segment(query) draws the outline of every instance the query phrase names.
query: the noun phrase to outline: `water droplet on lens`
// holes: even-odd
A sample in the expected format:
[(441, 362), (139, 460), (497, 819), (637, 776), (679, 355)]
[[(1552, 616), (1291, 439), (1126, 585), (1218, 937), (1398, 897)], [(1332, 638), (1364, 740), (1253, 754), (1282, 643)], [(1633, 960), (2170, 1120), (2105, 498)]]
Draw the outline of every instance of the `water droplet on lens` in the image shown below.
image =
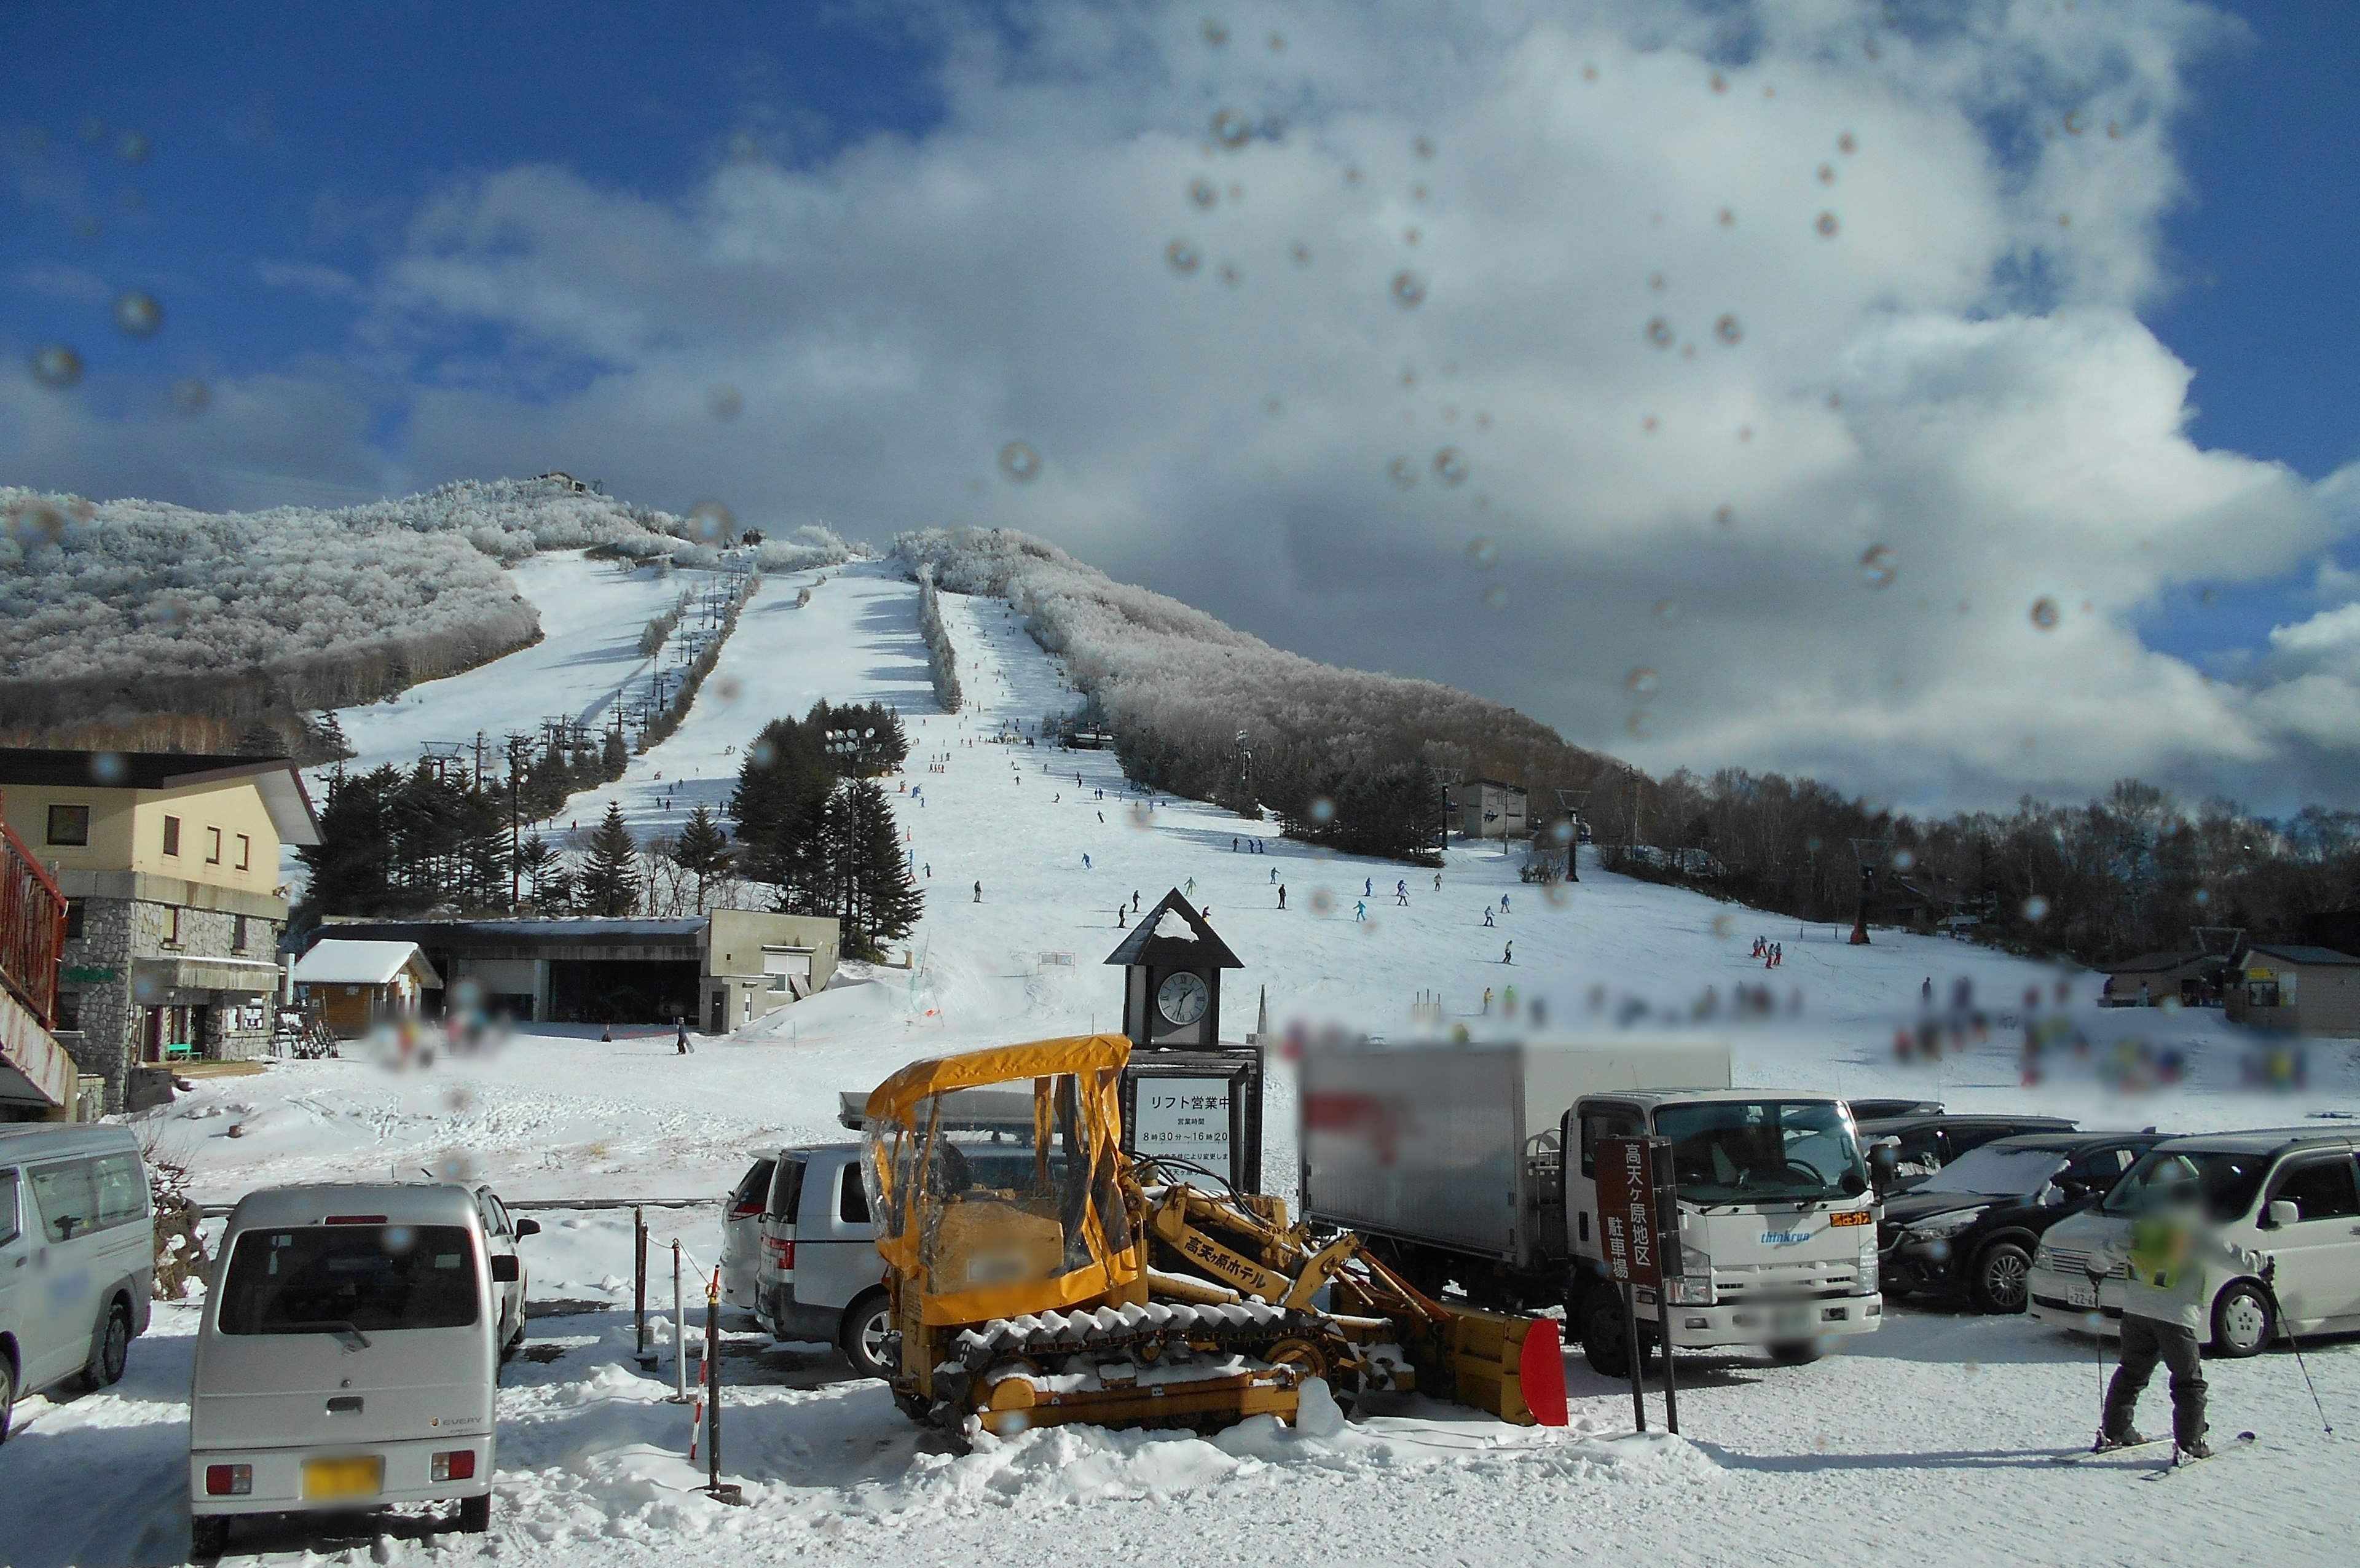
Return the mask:
[(1656, 415), (1649, 414), (1643, 417), (1641, 423), (1643, 431), (1651, 434), (1656, 430), (1659, 422)]
[(1840, 134), (1836, 141), (1836, 146), (1840, 153), (1850, 155), (1857, 150), (1858, 141), (1852, 133), (1846, 131)]
[(1818, 217), (1815, 223), (1816, 231), (1822, 238), (1832, 238), (1838, 234), (1840, 226), (1837, 217), (1832, 212), (1822, 212)]
[(1404, 244), (1415, 246), (1420, 242), (1421, 232), (1415, 224), (1404, 228), (1403, 236)]
[(708, 387), (705, 397), (706, 406), (713, 418), (726, 421), (736, 419), (742, 411), (744, 405), (743, 394), (737, 387), (727, 384), (716, 384)]
[(6, 514), (6, 535), (27, 548), (53, 541), (61, 535), (67, 525), (67, 518), (55, 506), (42, 499), (35, 498), (20, 502)]
[(1437, 452), (1432, 462), (1434, 471), (1438, 480), (1446, 485), (1455, 486), (1464, 481), (1470, 471), (1470, 463), (1465, 455), (1456, 448), (1446, 447)]
[(1634, 738), (1644, 738), (1653, 733), (1653, 722), (1651, 716), (1644, 712), (1633, 712), (1626, 721), (1626, 729)]
[(1897, 848), (1893, 852), (1892, 864), (1896, 870), (1906, 871), (1914, 867), (1916, 859), (1915, 851), (1905, 846)]
[(1420, 135), (1415, 137), (1412, 145), (1414, 153), (1420, 158), (1431, 159), (1435, 155), (1436, 149), (1432, 141), (1426, 135)]
[(1027, 483), (1036, 477), (1042, 467), (1042, 460), (1036, 450), (1022, 441), (1011, 441), (999, 451), (1000, 467), (1010, 479), (1019, 483)]
[(735, 703), (744, 693), (744, 682), (738, 677), (727, 676), (716, 681), (715, 687), (716, 696), (723, 703)]
[(1358, 185), (1361, 180), (1361, 175), (1357, 167), (1347, 166), (1343, 171), (1343, 179), (1348, 185)]
[(126, 130), (119, 134), (115, 142), (115, 154), (124, 162), (135, 164), (144, 162), (150, 154), (150, 143), (146, 136), (136, 131)]
[(2217, 589), (2207, 587), (2200, 592), (2200, 602), (2207, 605), (2214, 604), (2217, 599)]
[(1232, 150), (1242, 147), (1253, 136), (1253, 125), (1251, 119), (1233, 109), (1224, 108), (1215, 113), (1211, 122), (1211, 132), (1216, 141)]
[(1187, 187), (1187, 198), (1199, 208), (1208, 209), (1214, 206), (1218, 199), (1218, 188), (1210, 180), (1200, 177), (1191, 180)]
[(1715, 93), (1725, 93), (1729, 85), (1724, 76), (1720, 71), (1715, 71), (1710, 74), (1709, 81), (1710, 90)]
[(694, 535), (699, 541), (709, 544), (731, 541), (736, 536), (736, 522), (731, 509), (723, 501), (708, 498), (697, 503), (687, 515)]
[(1732, 916), (1725, 911), (1715, 915), (1711, 922), (1712, 934), (1718, 939), (1727, 941), (1735, 933), (1736, 923)]
[(1651, 290), (1661, 292), (1665, 288), (1666, 281), (1665, 275), (1660, 272), (1649, 275), (1648, 285)]
[(1414, 460), (1406, 456), (1398, 456), (1388, 464), (1387, 474), (1399, 486), (1404, 489), (1411, 487), (1416, 483), (1418, 473), (1417, 465)]
[(1283, 35), (1277, 32), (1272, 32), (1266, 40), (1268, 49), (1274, 53), (1283, 52), (1285, 47), (1285, 40)]
[(1649, 320), (1644, 329), (1645, 337), (1650, 345), (1659, 350), (1669, 347), (1675, 342), (1676, 334), (1674, 329), (1666, 318), (1659, 316)]
[(83, 364), (81, 356), (73, 348), (61, 343), (44, 344), (34, 352), (30, 361), (31, 373), (42, 385), (52, 389), (70, 389), (80, 382), (83, 373)]
[(1836, 172), (1834, 167), (1830, 164), (1823, 163), (1818, 169), (1818, 178), (1820, 183), (1830, 186), (1836, 181)]
[(1831, 410), (1837, 410), (1841, 408), (1842, 400), (1840, 393), (1831, 391), (1828, 396), (1826, 402), (1827, 408)]
[(1207, 16), (1200, 24), (1200, 34), (1207, 45), (1217, 48), (1225, 46), (1229, 38), (1229, 31), (1226, 25), (1218, 19)]
[(1466, 551), (1467, 558), (1471, 564), (1479, 569), (1488, 570), (1496, 563), (1498, 557), (1498, 548), (1495, 541), (1488, 537), (1479, 537), (1469, 543)]
[(1333, 820), (1336, 809), (1332, 800), (1323, 796), (1316, 798), (1310, 802), (1309, 812), (1312, 821), (1323, 824)]
[(1307, 266), (1312, 258), (1312, 252), (1306, 244), (1298, 241), (1290, 247), (1290, 258), (1298, 266)]
[(1421, 303), (1426, 295), (1426, 282), (1415, 271), (1403, 270), (1395, 275), (1392, 284), (1392, 293), (1396, 301), (1405, 308), (1414, 308)]
[(1668, 624), (1675, 622), (1680, 612), (1680, 607), (1677, 600), (1666, 598), (1656, 602), (1653, 607), (1653, 615), (1659, 623)]
[(2069, 135), (2079, 136), (2087, 126), (2087, 118), (2081, 110), (2077, 109), (2068, 113), (2063, 119), (2063, 127)]
[(211, 395), (210, 386), (201, 378), (183, 378), (173, 385), (171, 395), (175, 404), (182, 412), (193, 413), (202, 410), (209, 405)]
[(1717, 222), (1724, 228), (1733, 227), (1736, 218), (1733, 209), (1724, 206), (1717, 213)]
[(2042, 631), (2053, 630), (2061, 619), (2060, 608), (2054, 599), (2045, 595), (2037, 599), (2030, 607), (2029, 617), (2033, 626)]
[(1728, 505), (1723, 505), (1716, 508), (1713, 517), (1715, 522), (1724, 528), (1733, 527), (1735, 519), (1732, 507)]
[(1897, 575), (1897, 559), (1894, 551), (1883, 545), (1875, 545), (1867, 550), (1860, 559), (1859, 569), (1863, 582), (1870, 587), (1879, 589), (1890, 586)]
[(1167, 264), (1175, 272), (1184, 276), (1191, 275), (1197, 269), (1201, 259), (1198, 252), (1185, 241), (1175, 239), (1167, 245), (1164, 255)]
[(1654, 670), (1642, 666), (1632, 670), (1626, 676), (1623, 683), (1627, 691), (1639, 702), (1650, 701), (1659, 689), (1660, 678)]
[(1485, 590), (1482, 595), (1482, 602), (1487, 608), (1496, 612), (1504, 610), (1508, 601), (1508, 593), (1504, 587), (1495, 585)]
[(2038, 923), (2045, 919), (2050, 909), (2049, 899), (2043, 896), (2035, 894), (2027, 898), (2022, 903), (2022, 913), (2027, 921)]
[[(1313, 890), (1309, 902), (1310, 909), (1314, 914), (1324, 917), (1333, 913), (1337, 906), (1337, 899), (1333, 894), (1324, 887)], [(1328, 819), (1317, 817), (1317, 812), (1321, 802), (1314, 802), (1315, 821), (1324, 822)], [(1332, 817), (1333, 806), (1328, 804), (1328, 814)]]
[(1743, 330), (1739, 320), (1732, 314), (1723, 314), (1715, 323), (1715, 335), (1725, 344), (1733, 345), (1740, 342), (1743, 336)]
[(1241, 271), (1233, 262), (1223, 262), (1217, 270), (1217, 274), (1225, 285), (1235, 287), (1241, 281)]
[(128, 336), (144, 337), (152, 335), (161, 326), (162, 315), (160, 305), (153, 296), (139, 290), (126, 290), (117, 297), (113, 307), (113, 318), (119, 330)]

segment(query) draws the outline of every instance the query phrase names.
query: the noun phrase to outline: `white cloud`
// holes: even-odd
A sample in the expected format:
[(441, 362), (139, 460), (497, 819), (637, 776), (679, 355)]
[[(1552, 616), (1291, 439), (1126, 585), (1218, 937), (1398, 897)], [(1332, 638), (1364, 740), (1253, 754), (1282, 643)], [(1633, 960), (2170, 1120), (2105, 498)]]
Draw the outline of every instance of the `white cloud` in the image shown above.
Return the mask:
[[(2156, 225), (2181, 189), (2168, 139), (2187, 62), (2230, 27), (2191, 5), (1966, 5), (1936, 24), (1882, 25), (1875, 7), (1812, 0), (1699, 19), (1634, 0), (1535, 22), (1523, 8), (1225, 7), (1231, 41), (1208, 49), (1191, 8), (1138, 21), (1057, 3), (1030, 8), (1014, 39), (953, 11), (938, 18), (945, 122), (921, 138), (878, 136), (803, 168), (725, 161), (678, 201), (603, 188), (564, 169), (522, 166), (456, 181), (423, 206), (375, 278), (362, 338), (372, 364), (412, 379), (399, 484), (561, 465), (663, 506), (720, 494), (749, 522), (829, 521), (853, 538), (959, 521), (1019, 526), (1306, 653), (1468, 685), (1651, 765), (1782, 767), (1909, 800), (1978, 801), (2098, 788), (2125, 771), (2272, 792), (2292, 777), (2339, 789), (2313, 751), (2360, 743), (2360, 665), (2302, 665), (2275, 647), (2248, 684), (2217, 682), (2141, 645), (2133, 619), (2175, 583), (2267, 579), (2307, 569), (2360, 518), (2280, 468), (2190, 443), (2184, 367), (2136, 318), (2163, 287)], [(1030, 485), (1004, 478), (994, 454), (1021, 438), (1046, 460)], [(1890, 586), (1867, 586), (1859, 561), (1875, 545), (1898, 563)], [(1226, 151), (1211, 130), (1224, 109), (1255, 134)], [(716, 420), (706, 390), (739, 388), (744, 413)], [(1662, 679), (1644, 706), (1623, 686), (1638, 665)], [(1392, 292), (1405, 269), (1426, 289), (1413, 310)], [(1175, 240), (1200, 257), (1185, 276), (1165, 260)]]

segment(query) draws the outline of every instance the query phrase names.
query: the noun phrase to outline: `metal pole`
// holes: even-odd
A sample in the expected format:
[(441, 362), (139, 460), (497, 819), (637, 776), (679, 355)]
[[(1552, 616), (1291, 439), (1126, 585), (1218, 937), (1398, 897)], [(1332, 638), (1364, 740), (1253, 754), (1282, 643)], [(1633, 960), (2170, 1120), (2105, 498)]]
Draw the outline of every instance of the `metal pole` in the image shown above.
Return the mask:
[(1666, 1299), (1668, 1292), (1659, 1289), (1658, 1311), (1661, 1327), (1662, 1351), (1665, 1362), (1664, 1377), (1666, 1406), (1666, 1429), (1675, 1435), (1679, 1432), (1677, 1400), (1677, 1389), (1670, 1304)]
[(717, 1271), (707, 1297), (705, 1356), (704, 1365), (707, 1422), (708, 1494), (717, 1494), (719, 1490), (720, 1408), (718, 1278)]
[(1640, 1339), (1635, 1304), (1636, 1286), (1626, 1284), (1622, 1289), (1626, 1320), (1626, 1339), (1629, 1372), (1634, 1413), (1634, 1430), (1643, 1433), (1647, 1431), (1647, 1419), (1644, 1401), (1643, 1375), (1644, 1346)]
[(688, 1401), (685, 1373), (687, 1345), (685, 1338), (681, 1244), (676, 1238), (672, 1243), (673, 1261), (673, 1290), (675, 1315), (675, 1362), (676, 1386), (674, 1402), (684, 1403)]
[(648, 1362), (646, 1316), (647, 1258), (647, 1234), (642, 1207), (634, 1204), (635, 1261), (634, 1290), (635, 1356), (644, 1367)]

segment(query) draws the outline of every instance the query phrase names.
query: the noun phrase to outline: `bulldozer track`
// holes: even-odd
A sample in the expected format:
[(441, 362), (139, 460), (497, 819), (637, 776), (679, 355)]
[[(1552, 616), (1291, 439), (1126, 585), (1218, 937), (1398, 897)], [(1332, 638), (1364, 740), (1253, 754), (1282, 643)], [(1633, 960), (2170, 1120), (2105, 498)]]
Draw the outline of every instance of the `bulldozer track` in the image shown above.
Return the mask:
[(1207, 1305), (1153, 1303), (1028, 1314), (1011, 1319), (998, 1319), (962, 1333), (955, 1342), (965, 1359), (1008, 1354), (1074, 1353), (1185, 1337), (1242, 1347), (1293, 1334), (1326, 1335), (1333, 1331), (1327, 1316), (1252, 1302)]

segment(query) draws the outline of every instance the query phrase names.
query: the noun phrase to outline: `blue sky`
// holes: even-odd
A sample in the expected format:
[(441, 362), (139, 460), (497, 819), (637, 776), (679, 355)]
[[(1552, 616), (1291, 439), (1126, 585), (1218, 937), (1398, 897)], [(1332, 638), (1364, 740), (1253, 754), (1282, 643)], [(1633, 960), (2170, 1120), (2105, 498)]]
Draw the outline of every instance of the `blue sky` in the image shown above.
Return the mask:
[[(901, 527), (973, 520), (1028, 528), (1303, 652), (1470, 685), (1648, 762), (1802, 767), (1918, 800), (2080, 789), (2115, 767), (2241, 789), (2346, 773), (2344, 708), (2191, 755), (2174, 735), (2194, 673), (2296, 683), (2345, 655), (2323, 623), (2300, 659), (2269, 641), (2354, 597), (2336, 563), (2360, 512), (2285, 490), (2257, 523), (2267, 471), (2197, 463), (2193, 447), (2282, 464), (2313, 485), (2360, 458), (2360, 300), (2349, 286), (2360, 12), (2338, 3), (2232, 5), (2228, 27), (2174, 0), (1912, 7), (1758, 7), (1732, 43), (1727, 8), (1603, 1), (1538, 26), (1519, 7), (1215, 6), (1229, 32), (1211, 44), (1200, 8), (859, 4), (779, 7), (453, 6), (14, 7), (0, 15), (0, 55), (20, 64), (0, 119), (0, 351), (20, 367), (40, 343), (71, 343), (88, 368), (71, 393), (0, 392), (0, 482), (223, 506), (341, 499), (471, 474), (589, 466), (625, 494), (674, 509), (725, 487), (744, 517), (835, 523), (880, 540)], [(2088, 697), (2149, 715), (2116, 746), (2037, 749), (2045, 724), (2081, 733), (2036, 657), (2005, 713), (1939, 682), (1985, 657), (1929, 620), (1947, 604), (2027, 601), (2051, 583), (2113, 633), (2064, 660), (2121, 665), (2138, 690)], [(1815, 129), (1797, 153), (1799, 218), (1833, 201), (1859, 273), (1828, 299), (1767, 286), (1796, 256), (1726, 269), (1715, 225), (1646, 210), (1678, 199), (1772, 210), (1752, 133), (1677, 135), (1748, 103), (1862, 130), (1858, 159)], [(1990, 471), (1932, 476), (1912, 434), (1960, 407), (1922, 388), (1994, 375), (2067, 442), (2042, 491), (1976, 495)], [(1429, 306), (1317, 320), (1279, 298), (1255, 326), (1207, 310), (1284, 281), (1287, 239), (1385, 280), (1406, 263), (1434, 280)], [(1695, 332), (1753, 282), (1745, 350), (1785, 354), (1783, 376), (1677, 390), (1630, 326), (1661, 309)], [(1741, 428), (1849, 386), (1843, 432), (1786, 426), (1774, 474), (1640, 437), (1642, 408)], [(1388, 442), (1460, 441), (1478, 463), (1466, 491), (1368, 489), (1391, 451), (1330, 451), (1342, 430)], [(1564, 202), (1575, 247), (1626, 197), (1636, 232), (1555, 279), (1510, 276)], [(1612, 366), (1573, 321), (1551, 366), (1520, 362), (1515, 299), (1611, 316)], [(1531, 590), (1486, 620), (1460, 554), (1478, 528)], [(1641, 94), (1534, 153), (1516, 138), (1593, 86)], [(1899, 548), (1914, 598), (1859, 595), (1851, 563), (1870, 539)], [(1258, 103), (1273, 131), (1228, 163), (1203, 129), (1210, 107)], [(990, 455), (1012, 433), (1050, 453), (1047, 479), (1020, 493), (999, 481)], [(1620, 691), (1625, 664), (1660, 663), (1666, 693), (1642, 726)], [(135, 340), (108, 324), (124, 289), (161, 300), (164, 329)], [(744, 386), (748, 413), (725, 429), (703, 415), (707, 385)], [(1488, 396), (1504, 407), (1493, 452), (1452, 420)], [(1503, 321), (1452, 299), (1451, 278), (1489, 273)], [(174, 414), (169, 389), (192, 379), (218, 391), (202, 418)], [(1631, 604), (1685, 604), (1676, 650)], [(1166, 237), (1208, 248), (1185, 284), (1161, 263)], [(2028, 541), (1994, 564), (1960, 544), (1983, 529)], [(1988, 289), (1997, 276), (2041, 278), (2029, 308)], [(1861, 472), (1839, 474), (1821, 436), (1862, 444)], [(1235, 244), (1247, 280), (1225, 296), (1218, 246)], [(1537, 155), (1569, 196), (1517, 187)], [(2170, 558), (2136, 572), (2120, 525)], [(1697, 530), (1729, 511), (1775, 534)], [(1176, 195), (1196, 169), (1213, 176), (1209, 204)], [(1806, 653), (1840, 612), (1860, 628)], [(2193, 375), (2177, 415), (2169, 358)], [(1795, 665), (1775, 693), (1748, 671)], [(1426, 614), (1437, 583), (1459, 608)]]

